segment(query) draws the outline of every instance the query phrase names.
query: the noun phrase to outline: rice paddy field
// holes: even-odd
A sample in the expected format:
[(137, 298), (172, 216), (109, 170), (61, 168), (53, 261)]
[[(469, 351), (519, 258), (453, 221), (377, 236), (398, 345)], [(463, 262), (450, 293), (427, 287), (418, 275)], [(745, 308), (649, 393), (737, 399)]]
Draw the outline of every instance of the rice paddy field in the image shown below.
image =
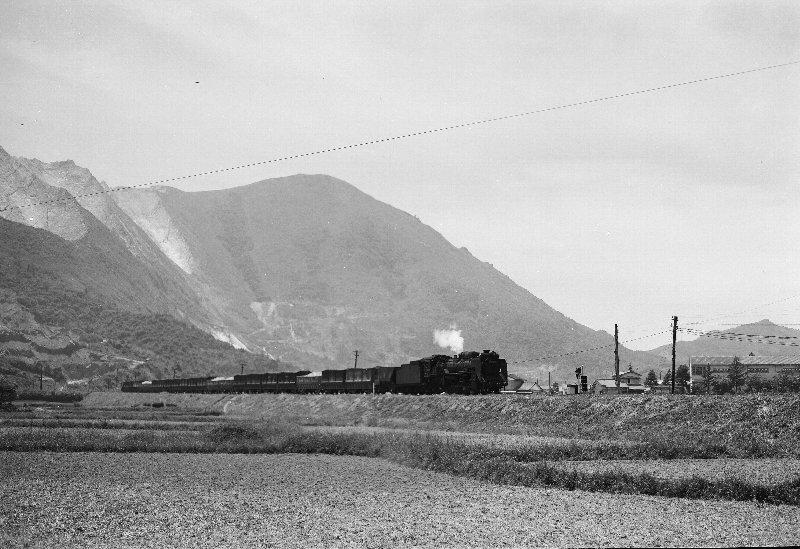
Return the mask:
[[(800, 456), (764, 418), (777, 411), (790, 414), (781, 420), (783, 432), (796, 426), (795, 402), (785, 399), (732, 401), (730, 414), (686, 414), (687, 404), (674, 399), (652, 402), (501, 401), (501, 397), (369, 397), (358, 395), (285, 395), (134, 395), (108, 393), (91, 395), (81, 404), (18, 404), (15, 410), (0, 412), (0, 547), (177, 547), (610, 546), (686, 546), (790, 545), (800, 543)], [(492, 403), (481, 422), (468, 418), (484, 400)], [(614, 407), (619, 414), (587, 414), (581, 407)], [(700, 435), (671, 436), (688, 426), (697, 425)], [(547, 407), (561, 411), (548, 425), (542, 422)], [(594, 423), (575, 428), (575, 417), (592, 417)]]

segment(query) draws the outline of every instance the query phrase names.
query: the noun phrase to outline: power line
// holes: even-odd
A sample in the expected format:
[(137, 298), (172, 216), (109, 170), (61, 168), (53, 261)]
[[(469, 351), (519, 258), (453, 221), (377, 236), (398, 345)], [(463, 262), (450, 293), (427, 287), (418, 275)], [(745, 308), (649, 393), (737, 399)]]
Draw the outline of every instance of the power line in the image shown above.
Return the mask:
[[(443, 132), (517, 118), (526, 117), (553, 111), (577, 107), (631, 96), (644, 94), (733, 77), (800, 64), (800, 60), (765, 66), (648, 88), (532, 110), (477, 120), (446, 126), (402, 134), (296, 154), (185, 175), (168, 178), (78, 195), (68, 198), (60, 198), (30, 203), (19, 207), (24, 208), (91, 196), (173, 182), (208, 175), (318, 155), (430, 134)], [(4, 212), (10, 205), (0, 209)]]
[(762, 339), (759, 337), (738, 336), (726, 337), (724, 332), (702, 332), (698, 330), (689, 331), (688, 329), (682, 329), (680, 330), (689, 335), (695, 335), (699, 337), (709, 337), (727, 341), (735, 341), (785, 346), (800, 347), (800, 343), (796, 343), (776, 341), (769, 339)]
[[(798, 298), (800, 298), (800, 294), (797, 294), (754, 306), (754, 307), (737, 312), (728, 314), (718, 314), (705, 317), (708, 319), (729, 317), (747, 313), (768, 306)], [(688, 325), (695, 325), (712, 323), (712, 320), (703, 320), (705, 321), (700, 321), (685, 323)]]
[[(611, 343), (609, 344), (603, 345), (585, 349), (552, 355), (514, 361), (507, 362), (509, 364), (518, 364), (523, 363), (563, 357), (607, 348), (614, 347), (615, 343)], [(659, 332), (653, 333), (643, 336), (622, 341), (619, 343), (627, 343), (663, 334), (668, 332), (671, 330), (664, 330)]]
[(746, 334), (735, 332), (721, 331), (717, 331), (703, 332), (699, 330), (685, 329), (688, 331), (695, 332), (704, 335), (710, 334), (741, 337), (764, 338), (787, 339), (800, 339), (800, 336), (791, 336), (768, 334)]

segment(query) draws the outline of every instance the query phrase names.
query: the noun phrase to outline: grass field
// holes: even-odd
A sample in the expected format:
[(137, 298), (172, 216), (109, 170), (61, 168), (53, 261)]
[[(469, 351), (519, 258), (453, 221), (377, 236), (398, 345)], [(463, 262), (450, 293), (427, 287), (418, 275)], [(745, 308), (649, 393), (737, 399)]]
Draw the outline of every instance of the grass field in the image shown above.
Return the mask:
[[(228, 453), (270, 454), (288, 453), (345, 455), (382, 458), (404, 465), (500, 484), (534, 487), (546, 486), (574, 490), (653, 495), (699, 499), (719, 499), (800, 505), (800, 479), (796, 458), (775, 458), (784, 452), (776, 452), (769, 458), (750, 456), (749, 469), (759, 474), (743, 475), (728, 462), (739, 458), (745, 447), (737, 438), (718, 439), (709, 444), (696, 440), (666, 439), (663, 432), (654, 432), (651, 440), (615, 438), (578, 438), (479, 433), (370, 426), (321, 426), (312, 418), (305, 418), (305, 425), (277, 418), (220, 416), (207, 411), (167, 407), (157, 412), (146, 406), (122, 409), (54, 405), (50, 407), (30, 407), (0, 419), (0, 450), (73, 452)], [(270, 395), (254, 395), (249, 398), (257, 404)], [(443, 397), (445, 406), (460, 402), (449, 397)], [(461, 402), (473, 406), (473, 399), (462, 396)], [(323, 399), (313, 396), (308, 404), (318, 404)], [(757, 447), (756, 456), (764, 454), (764, 447)], [(666, 471), (678, 471), (682, 474), (662, 474)], [(341, 401), (352, 404), (345, 394)], [(247, 403), (247, 397), (237, 397)]]
[[(613, 403), (627, 420), (619, 422), (614, 414), (587, 415), (585, 408), (598, 403), (507, 401), (492, 397), (402, 397), (255, 395), (121, 395), (126, 405), (113, 402), (120, 395), (102, 394), (81, 405), (49, 403), (26, 406), (0, 415), (0, 477), (6, 481), (0, 496), (0, 546), (19, 547), (227, 547), (279, 545), (293, 547), (482, 546), (644, 546), (794, 544), (800, 542), (800, 460), (779, 443), (753, 444), (741, 437), (768, 432), (757, 410), (767, 406), (793, 414), (792, 402), (737, 402), (737, 427), (730, 427), (730, 417), (699, 424), (704, 436), (676, 438), (673, 422), (686, 430), (685, 403), (670, 401)], [(525, 425), (520, 418), (543, 417), (551, 404), (561, 415), (543, 424)], [(467, 419), (483, 402), (491, 403), (491, 411), (480, 411), (484, 424)], [(578, 416), (590, 423), (579, 429), (569, 427)], [(654, 414), (654, 409), (667, 405), (671, 413)], [(625, 406), (640, 410), (642, 417), (627, 413)]]
[(314, 455), (171, 454), (49, 453), (0, 452), (0, 476), (5, 480), (0, 502), (0, 547), (116, 547), (393, 547), (712, 546), (795, 545), (800, 543), (800, 508), (739, 502), (707, 501), (493, 485), (471, 479), (410, 468), (384, 460), (344, 456)]

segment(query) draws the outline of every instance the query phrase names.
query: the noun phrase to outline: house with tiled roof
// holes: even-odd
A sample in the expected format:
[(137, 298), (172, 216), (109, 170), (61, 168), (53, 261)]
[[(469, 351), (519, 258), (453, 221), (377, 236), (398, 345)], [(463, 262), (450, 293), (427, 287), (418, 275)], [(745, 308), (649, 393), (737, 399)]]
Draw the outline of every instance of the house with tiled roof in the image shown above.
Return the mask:
[(618, 388), (615, 379), (596, 379), (589, 390), (594, 394), (618, 394), (627, 393), (629, 390), (629, 385), (621, 381)]
[[(642, 375), (638, 372), (634, 371), (633, 367), (629, 363), (628, 372), (619, 372), (619, 393), (643, 393), (648, 389), (642, 383)], [(597, 393), (610, 392), (618, 392), (616, 391), (611, 391), (607, 384), (602, 383), (597, 386)], [(614, 390), (617, 386), (617, 376), (612, 376), (610, 380), (604, 379), (599, 379), (594, 383), (609, 381), (614, 384)]]
[(519, 387), (518, 392), (529, 393), (537, 395), (542, 395), (548, 392), (547, 390), (540, 386), (538, 380), (534, 382), (526, 381)]

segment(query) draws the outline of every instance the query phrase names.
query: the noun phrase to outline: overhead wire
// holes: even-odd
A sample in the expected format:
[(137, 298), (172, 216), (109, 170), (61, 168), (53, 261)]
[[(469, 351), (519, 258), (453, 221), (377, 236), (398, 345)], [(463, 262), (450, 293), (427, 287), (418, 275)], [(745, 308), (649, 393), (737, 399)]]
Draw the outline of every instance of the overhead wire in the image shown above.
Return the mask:
[[(515, 113), (486, 118), (445, 126), (412, 132), (321, 149), (221, 168), (130, 185), (105, 189), (98, 191), (25, 204), (17, 207), (24, 208), (121, 191), (179, 181), (187, 179), (291, 160), (404, 139), (424, 135), (449, 131), (506, 120), (531, 116), (548, 112), (608, 101), (621, 98), (650, 93), (717, 80), (800, 64), (800, 60), (787, 62), (710, 76), (605, 96)], [(0, 211), (4, 211), (12, 206), (4, 206)]]
[(800, 339), (800, 336), (775, 335), (773, 334), (747, 334), (735, 332), (723, 331), (704, 331), (686, 328), (685, 331), (695, 332), (701, 335), (722, 335), (736, 337), (766, 338), (785, 339)]
[[(564, 357), (607, 348), (614, 347), (615, 343), (611, 343), (594, 347), (573, 351), (553, 355), (549, 355), (538, 357), (513, 361), (509, 361), (508, 364), (519, 364), (527, 362), (532, 362)], [(672, 331), (670, 330), (665, 330), (653, 333), (643, 336), (618, 342), (621, 344), (648, 338), (663, 334)]]
[(713, 323), (714, 321), (709, 319), (720, 318), (725, 318), (747, 313), (752, 312), (758, 309), (779, 303), (785, 302), (794, 299), (800, 298), (800, 294), (797, 294), (757, 305), (747, 309), (733, 313), (725, 314), (717, 314), (700, 318), (706, 318), (706, 320), (691, 322), (684, 322), (683, 325), (697, 325)]
[(777, 341), (770, 339), (763, 339), (762, 336), (755, 337), (749, 336), (735, 335), (727, 336), (725, 332), (704, 332), (697, 330), (690, 331), (686, 329), (679, 328), (679, 330), (690, 335), (694, 335), (700, 337), (708, 337), (728, 341), (735, 341), (785, 346), (800, 347), (800, 343)]

